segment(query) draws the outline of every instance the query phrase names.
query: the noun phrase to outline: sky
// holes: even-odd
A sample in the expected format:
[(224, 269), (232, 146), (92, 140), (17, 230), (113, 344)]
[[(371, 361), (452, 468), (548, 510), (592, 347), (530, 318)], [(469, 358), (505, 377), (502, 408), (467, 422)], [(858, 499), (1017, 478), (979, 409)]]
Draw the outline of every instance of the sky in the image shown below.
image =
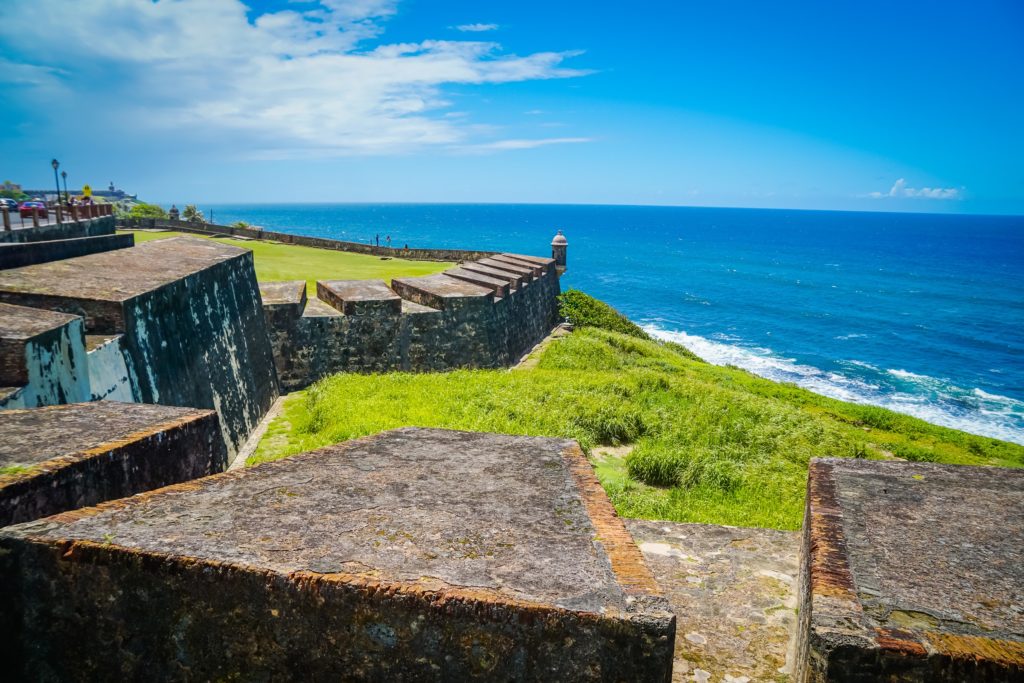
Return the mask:
[(51, 158), (59, 158), (72, 187), (116, 185), (156, 202), (512, 202), (691, 205), (857, 210), (1024, 214), (1024, 4), (1018, 0), (946, 2), (763, 2), (670, 0), (623, 3), (585, 1), (323, 0), (316, 2), (249, 0), (4, 0), (0, 34), (0, 176), (27, 186), (52, 186)]

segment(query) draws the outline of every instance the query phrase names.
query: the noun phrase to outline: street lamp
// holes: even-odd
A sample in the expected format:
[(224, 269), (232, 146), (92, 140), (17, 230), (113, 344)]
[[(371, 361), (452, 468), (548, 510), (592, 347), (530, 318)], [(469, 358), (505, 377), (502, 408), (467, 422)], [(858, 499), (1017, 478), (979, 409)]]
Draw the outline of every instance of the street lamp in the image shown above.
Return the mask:
[(61, 171), (61, 176), (63, 180), (64, 186), (65, 204), (69, 204), (70, 202), (66, 181), (67, 177), (67, 171)]
[(60, 207), (61, 203), (60, 196), (60, 184), (58, 176), (58, 169), (60, 165), (58, 159), (53, 159), (51, 163), (54, 170), (55, 183), (56, 187), (56, 209), (58, 221), (60, 223)]

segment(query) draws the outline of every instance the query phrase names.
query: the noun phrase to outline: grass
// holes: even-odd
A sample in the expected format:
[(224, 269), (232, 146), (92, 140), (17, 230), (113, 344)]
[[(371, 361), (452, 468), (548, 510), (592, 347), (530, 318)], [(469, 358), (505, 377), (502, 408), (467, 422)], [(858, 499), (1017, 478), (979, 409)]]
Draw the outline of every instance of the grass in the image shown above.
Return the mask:
[[(535, 368), (514, 371), (470, 370), (438, 374), (336, 375), (288, 398), (282, 416), (274, 422), (249, 463), (260, 462), (400, 426), (420, 426), (574, 438), (590, 453), (599, 477), (620, 515), (668, 520), (792, 529), (801, 525), (807, 464), (815, 456), (891, 458), (958, 464), (1024, 466), (1024, 447), (941, 427), (887, 410), (829, 399), (791, 385), (778, 384), (737, 369), (706, 364), (682, 349), (644, 338), (585, 325), (546, 347)], [(594, 446), (634, 444), (629, 456), (596, 456)]]
[[(213, 238), (190, 234), (188, 236), (212, 239), (253, 251), (256, 274), (259, 281), (306, 280), (308, 293), (315, 296), (316, 280), (337, 279), (382, 279), (389, 282), (394, 277), (413, 277), (440, 272), (455, 265), (447, 262), (413, 261), (400, 259), (384, 259), (374, 256), (262, 241)], [(186, 233), (133, 231), (137, 244), (154, 240), (184, 235)]]

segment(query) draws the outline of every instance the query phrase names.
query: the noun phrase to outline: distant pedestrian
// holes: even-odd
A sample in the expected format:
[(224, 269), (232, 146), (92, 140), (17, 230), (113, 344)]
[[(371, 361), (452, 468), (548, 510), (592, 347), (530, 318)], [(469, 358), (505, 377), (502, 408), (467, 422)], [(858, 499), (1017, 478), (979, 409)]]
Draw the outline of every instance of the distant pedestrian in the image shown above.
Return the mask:
[(387, 235), (386, 238), (386, 244), (389, 249), (391, 246), (391, 239), (390, 235)]
[(380, 245), (380, 240), (379, 233), (375, 235), (376, 246), (379, 247)]

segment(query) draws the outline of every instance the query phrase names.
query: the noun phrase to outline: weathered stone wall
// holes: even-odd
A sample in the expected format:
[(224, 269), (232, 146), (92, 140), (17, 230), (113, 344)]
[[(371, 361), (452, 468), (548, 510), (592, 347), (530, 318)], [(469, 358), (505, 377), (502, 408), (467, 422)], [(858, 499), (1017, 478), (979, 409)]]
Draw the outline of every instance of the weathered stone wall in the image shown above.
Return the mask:
[(497, 252), (474, 250), (418, 248), (409, 249), (377, 246), (369, 244), (257, 229), (207, 224), (197, 224), (184, 221), (175, 221), (164, 219), (120, 219), (117, 224), (126, 228), (163, 229), (207, 235), (227, 235), (333, 250), (412, 260), (447, 261), (472, 261), (492, 256)]
[(112, 234), (96, 236), (45, 241), (0, 243), (0, 269), (14, 268), (54, 261), (101, 252), (130, 247), (134, 245), (134, 236), (130, 234)]
[(485, 294), (448, 299), (441, 309), (436, 300), (420, 296), (397, 279), (392, 286), (404, 300), (399, 312), (388, 308), (364, 308), (350, 315), (345, 315), (322, 304), (317, 309), (300, 300), (291, 305), (264, 305), (279, 379), (284, 390), (293, 390), (305, 387), (323, 376), (339, 372), (438, 371), (458, 368), (487, 368), (506, 367), (516, 362), (559, 323), (557, 298), (560, 289), (557, 271), (552, 267), (531, 282), (500, 298)]
[[(114, 235), (116, 227), (116, 220), (112, 215), (90, 219), (84, 219), (74, 222), (56, 223), (42, 226), (21, 228), (5, 231), (0, 228), (0, 243), (17, 243), (62, 240), (104, 235)], [(16, 220), (13, 216), (12, 221)]]
[(88, 400), (90, 396), (85, 344), (82, 319), (72, 315), (0, 303), (0, 385), (12, 389), (0, 398), (0, 408), (25, 408)]
[(220, 472), (226, 467), (226, 453), (217, 423), (217, 415), (213, 411), (108, 402), (93, 402), (5, 412), (2, 417), (4, 427), (0, 438), (0, 527), (41, 518)]
[(215, 409), (220, 413), (220, 426), (229, 453), (235, 453), (277, 397), (278, 385), (250, 251), (206, 240), (184, 237), (147, 243), (136, 247), (0, 272), (0, 301), (80, 315), (85, 321), (85, 333), (91, 336), (123, 335), (119, 342), (123, 368), (114, 348), (99, 352), (96, 383), (97, 396), (128, 396), (138, 402)]

